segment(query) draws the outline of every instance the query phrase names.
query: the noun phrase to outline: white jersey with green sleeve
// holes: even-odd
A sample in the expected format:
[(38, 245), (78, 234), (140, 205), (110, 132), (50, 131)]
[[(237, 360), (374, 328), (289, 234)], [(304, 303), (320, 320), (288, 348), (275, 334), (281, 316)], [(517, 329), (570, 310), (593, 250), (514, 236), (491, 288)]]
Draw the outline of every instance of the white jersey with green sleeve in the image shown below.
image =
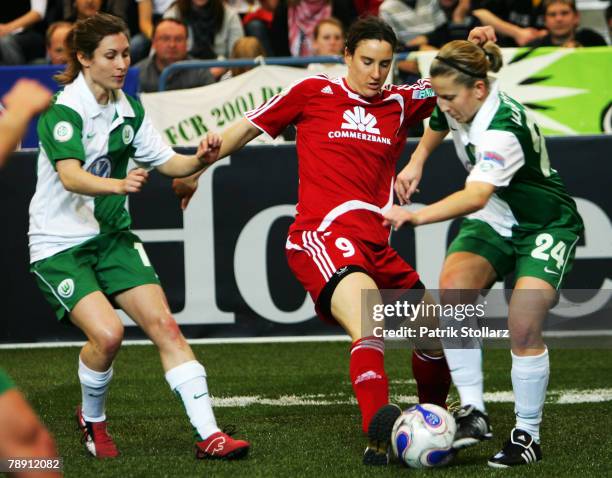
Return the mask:
[(467, 217), (481, 220), (487, 223), (501, 235), (505, 237), (551, 228), (569, 228), (579, 233), (582, 229), (582, 222), (573, 199), (569, 195), (558, 173), (551, 168), (545, 142), (529, 111), (519, 103), (498, 90), (497, 84), (493, 82), (489, 95), (470, 124), (459, 123), (436, 106), (430, 120), (432, 130), (445, 131), (450, 129), (457, 154), (469, 173), (466, 182), (479, 181), (493, 184), (497, 189), (485, 207)]
[(99, 105), (81, 74), (55, 96), (53, 105), (41, 115), (38, 123), (39, 149), (36, 190), (30, 205), (30, 217), (29, 240), (31, 262), (35, 262), (82, 243), (101, 233), (128, 229), (131, 222), (124, 195), (113, 195), (93, 197), (67, 191), (62, 184), (56, 169), (57, 162), (64, 159), (75, 159), (81, 161), (83, 170), (100, 177), (122, 179), (126, 177), (130, 158), (139, 166), (148, 169), (161, 165), (175, 154), (155, 129), (138, 101), (118, 90), (108, 105)]

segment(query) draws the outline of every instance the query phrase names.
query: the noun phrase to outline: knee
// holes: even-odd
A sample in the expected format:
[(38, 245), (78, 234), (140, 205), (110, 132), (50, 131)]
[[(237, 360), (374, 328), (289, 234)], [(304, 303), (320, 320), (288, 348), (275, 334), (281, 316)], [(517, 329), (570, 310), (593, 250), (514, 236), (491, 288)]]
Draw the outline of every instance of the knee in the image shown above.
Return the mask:
[(441, 275), (439, 281), (439, 288), (443, 293), (444, 295), (448, 295), (449, 298), (453, 298), (452, 297), (455, 292), (455, 289), (459, 289), (461, 287), (459, 273), (451, 270), (444, 270)]
[(149, 319), (150, 327), (149, 326), (150, 337), (156, 344), (165, 343), (179, 343), (185, 341), (176, 321), (173, 316), (169, 311), (163, 311), (156, 314)]
[(104, 329), (96, 333), (95, 337), (93, 338), (97, 349), (101, 351), (105, 357), (114, 357), (118, 351), (121, 345), (123, 337), (124, 329), (122, 324), (118, 324)]
[(520, 355), (527, 350), (537, 348), (541, 348), (543, 341), (541, 333), (539, 328), (528, 324), (523, 324), (516, 326), (510, 326), (510, 331), (512, 350)]

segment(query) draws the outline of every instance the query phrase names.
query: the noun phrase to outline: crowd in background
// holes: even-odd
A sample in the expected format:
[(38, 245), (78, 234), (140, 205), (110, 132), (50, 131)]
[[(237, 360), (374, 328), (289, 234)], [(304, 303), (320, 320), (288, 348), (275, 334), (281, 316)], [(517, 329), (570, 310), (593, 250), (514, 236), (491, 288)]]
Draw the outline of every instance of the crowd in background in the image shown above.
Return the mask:
[[(606, 45), (606, 40), (596, 31), (580, 27), (580, 14), (572, 0), (175, 0), (12, 0), (3, 4), (0, 13), (0, 65), (41, 64), (64, 64), (66, 56), (66, 44), (72, 23), (101, 11), (116, 15), (126, 20), (131, 32), (131, 50), (132, 64), (140, 67), (141, 91), (156, 91), (161, 70), (174, 62), (191, 59), (255, 58), (261, 56), (293, 56), (342, 55), (344, 32), (361, 15), (378, 15), (390, 24), (398, 37), (401, 51), (437, 49), (447, 42), (456, 39), (465, 39), (469, 30), (478, 25), (490, 25), (495, 28), (501, 46), (543, 46), (582, 47)], [(208, 70), (188, 70), (168, 78), (168, 89), (186, 88), (204, 85), (242, 73), (243, 69), (212, 68)], [(407, 61), (398, 65), (406, 81), (418, 73), (415, 62)], [(605, 15), (609, 29), (612, 24), (612, 5), (608, 5)]]

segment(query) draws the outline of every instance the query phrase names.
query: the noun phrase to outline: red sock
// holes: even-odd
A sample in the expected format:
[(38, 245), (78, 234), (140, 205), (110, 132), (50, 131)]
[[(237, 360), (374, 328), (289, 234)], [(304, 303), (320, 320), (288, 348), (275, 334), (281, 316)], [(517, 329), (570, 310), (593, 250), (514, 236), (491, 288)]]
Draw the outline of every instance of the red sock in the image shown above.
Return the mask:
[(418, 394), (420, 403), (430, 403), (441, 406), (446, 409), (446, 401), (450, 387), (451, 379), (447, 363), (444, 356), (438, 357), (431, 357), (421, 352), (414, 350), (412, 357), (412, 365), (413, 375), (417, 383)]
[(384, 343), (382, 339), (370, 336), (359, 339), (352, 344), (350, 362), (350, 376), (353, 388), (362, 416), (362, 429), (366, 434), (371, 419), (380, 407), (388, 403), (388, 380), (384, 368)]

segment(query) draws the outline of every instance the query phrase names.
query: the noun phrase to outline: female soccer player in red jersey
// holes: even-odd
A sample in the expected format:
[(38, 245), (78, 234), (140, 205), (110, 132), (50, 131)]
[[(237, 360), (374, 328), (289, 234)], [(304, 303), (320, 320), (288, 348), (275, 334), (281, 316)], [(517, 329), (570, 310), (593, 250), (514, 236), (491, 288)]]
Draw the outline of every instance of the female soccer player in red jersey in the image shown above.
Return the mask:
[[(347, 35), (345, 58), (348, 69), (347, 78), (329, 78), (324, 75), (313, 76), (297, 82), (259, 107), (247, 113), (246, 117), (223, 133), (219, 158), (231, 154), (262, 133), (275, 137), (290, 123), (297, 127), (296, 147), (299, 159), (299, 199), (295, 221), (290, 227), (286, 245), (286, 252), (290, 269), (312, 297), (319, 316), (339, 323), (351, 337), (350, 377), (362, 416), (362, 426), (370, 441), (364, 456), (365, 464), (387, 464), (390, 429), (400, 411), (396, 405), (388, 405), (388, 382), (384, 367), (384, 341), (373, 334), (373, 326), (362, 319), (362, 290), (385, 289), (422, 289), (424, 302), (431, 301), (417, 273), (388, 245), (389, 229), (382, 226), (382, 214), (393, 205), (393, 185), (397, 161), (405, 144), (408, 128), (430, 115), (436, 103), (435, 96), (428, 80), (421, 80), (414, 85), (382, 87), (391, 67), (396, 38), (391, 28), (379, 18), (370, 17), (357, 21)], [(441, 350), (414, 351), (412, 363), (420, 401), (444, 406), (450, 384), (449, 372)], [(197, 185), (195, 176), (189, 180), (175, 181), (175, 188), (185, 208)]]

